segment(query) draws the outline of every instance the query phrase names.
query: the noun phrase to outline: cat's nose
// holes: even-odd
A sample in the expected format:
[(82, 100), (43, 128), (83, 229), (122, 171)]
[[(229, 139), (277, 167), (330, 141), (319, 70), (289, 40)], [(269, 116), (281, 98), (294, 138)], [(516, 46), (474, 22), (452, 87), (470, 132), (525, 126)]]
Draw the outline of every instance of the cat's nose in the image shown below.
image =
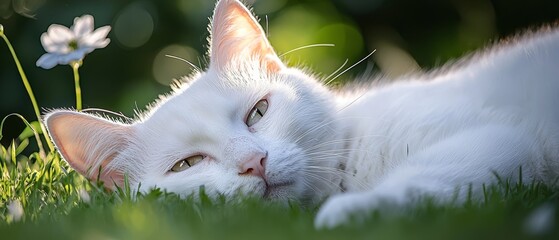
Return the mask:
[(240, 164), (239, 173), (241, 175), (251, 175), (255, 176), (260, 177), (265, 180), (265, 167), (264, 167), (267, 156), (267, 152), (259, 152), (251, 155), (245, 161)]

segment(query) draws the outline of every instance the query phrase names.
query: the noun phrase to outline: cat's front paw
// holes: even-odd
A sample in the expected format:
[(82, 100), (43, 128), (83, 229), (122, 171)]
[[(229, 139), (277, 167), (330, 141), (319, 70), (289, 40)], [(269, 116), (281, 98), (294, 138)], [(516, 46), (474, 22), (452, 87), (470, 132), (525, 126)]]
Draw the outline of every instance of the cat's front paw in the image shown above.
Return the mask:
[(346, 224), (350, 222), (350, 220), (362, 220), (374, 206), (372, 201), (366, 201), (370, 200), (365, 194), (359, 193), (347, 193), (331, 197), (322, 205), (315, 219), (314, 224), (316, 229), (332, 228)]

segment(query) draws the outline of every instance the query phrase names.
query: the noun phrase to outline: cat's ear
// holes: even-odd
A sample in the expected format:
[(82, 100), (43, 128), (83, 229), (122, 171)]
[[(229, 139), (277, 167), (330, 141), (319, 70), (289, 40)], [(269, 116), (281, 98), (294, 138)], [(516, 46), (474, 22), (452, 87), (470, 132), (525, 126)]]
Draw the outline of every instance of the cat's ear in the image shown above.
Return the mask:
[(217, 67), (217, 69), (222, 69), (226, 67), (235, 67), (234, 64), (249, 60), (257, 60), (266, 71), (271, 72), (276, 72), (285, 68), (283, 64), (271, 46), (262, 28), (248, 9), (243, 4), (236, 0), (222, 0), (217, 3), (214, 13), (211, 26), (210, 55), (210, 67)]
[(131, 128), (125, 125), (112, 122), (111, 121), (87, 114), (69, 111), (57, 111), (47, 115), (45, 121), (50, 136), (63, 157), (76, 171), (92, 180), (99, 179), (104, 182), (105, 186), (110, 189), (114, 189), (115, 185), (122, 186), (123, 182), (123, 174), (120, 170), (107, 168), (107, 166), (117, 155), (124, 148), (130, 137)]

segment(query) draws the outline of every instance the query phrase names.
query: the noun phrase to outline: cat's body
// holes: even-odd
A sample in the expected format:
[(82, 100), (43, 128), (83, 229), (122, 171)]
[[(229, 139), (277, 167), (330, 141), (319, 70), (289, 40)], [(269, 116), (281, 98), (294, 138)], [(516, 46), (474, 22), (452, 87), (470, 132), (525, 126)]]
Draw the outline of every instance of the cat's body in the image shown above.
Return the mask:
[(515, 182), (519, 180), (520, 169), (524, 181), (542, 181), (553, 185), (559, 178), (559, 71), (556, 66), (559, 62), (559, 31), (552, 30), (521, 38), (510, 43), (471, 57), (466, 61), (442, 71), (371, 90), (346, 107), (342, 104), (337, 118), (345, 123), (342, 130), (348, 151), (345, 170), (367, 185), (344, 184), (348, 191), (357, 193), (332, 199), (323, 209), (318, 219), (318, 225), (332, 225), (340, 222), (346, 212), (357, 212), (370, 209), (384, 199), (392, 204), (401, 205), (417, 200), (417, 196), (435, 196), (436, 200), (461, 202), (468, 197), (481, 198), (483, 184), (496, 184), (499, 177)]
[[(515, 136), (508, 141), (527, 141), (540, 158), (545, 160), (553, 167), (541, 169), (529, 161), (523, 161), (524, 166), (533, 170), (532, 175), (545, 179), (550, 175), (558, 176), (559, 162), (559, 72), (555, 67), (559, 61), (559, 32), (553, 31), (538, 34), (488, 52), (474, 56), (456, 66), (425, 76), (414, 76), (399, 82), (354, 95), (354, 100), (347, 104), (339, 104), (338, 118), (343, 124), (343, 138), (348, 139), (347, 148), (367, 150), (368, 151), (352, 151), (348, 156), (347, 170), (351, 172), (366, 168), (376, 172), (360, 179), (371, 179), (368, 184), (374, 184), (396, 165), (407, 162), (420, 153), (455, 136), (482, 128), (511, 128)], [(470, 151), (478, 145), (501, 144), (501, 142), (487, 141), (493, 134), (487, 134), (468, 144), (457, 142), (450, 146)]]
[(206, 72), (196, 74), (172, 95), (156, 104), (151, 111), (132, 124), (119, 124), (86, 114), (64, 111), (51, 112), (45, 119), (52, 138), (65, 159), (79, 172), (94, 179), (102, 166), (100, 177), (110, 188), (113, 183), (122, 184), (123, 175), (128, 174), (134, 187), (140, 185), (143, 192), (157, 186), (184, 196), (194, 193), (203, 185), (209, 194), (231, 196), (242, 193), (284, 201), (291, 199), (307, 202), (318, 202), (332, 195), (319, 212), (315, 223), (318, 227), (333, 226), (346, 222), (351, 214), (361, 214), (387, 203), (401, 206), (409, 204), (423, 196), (430, 196), (440, 202), (461, 202), (470, 194), (474, 197), (481, 196), (483, 184), (495, 184), (499, 178), (518, 180), (521, 170), (524, 181), (542, 181), (552, 185), (559, 175), (559, 44), (559, 30), (553, 29), (545, 30), (471, 57), (467, 60), (439, 72), (403, 80), (379, 88), (361, 89), (354, 94), (330, 91), (313, 78), (296, 69), (285, 67), (269, 45), (261, 28), (242, 4), (233, 0), (221, 0), (214, 13), (210, 51), (210, 65)]

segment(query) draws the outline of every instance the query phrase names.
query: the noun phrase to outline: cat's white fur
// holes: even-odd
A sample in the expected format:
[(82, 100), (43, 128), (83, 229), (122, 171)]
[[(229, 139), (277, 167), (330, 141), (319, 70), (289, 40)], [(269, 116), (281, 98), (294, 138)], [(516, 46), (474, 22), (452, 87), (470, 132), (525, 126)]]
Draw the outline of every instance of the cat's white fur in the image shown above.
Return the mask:
[[(61, 110), (48, 113), (45, 121), (51, 136), (62, 155), (77, 171), (93, 179), (100, 177), (109, 188), (123, 183), (124, 173), (130, 178), (130, 183), (144, 191), (157, 187), (186, 196), (197, 192), (202, 185), (210, 196), (244, 193), (283, 201), (292, 200), (314, 203), (329, 197), (314, 220), (317, 227), (332, 227), (348, 221), (351, 215), (361, 215), (384, 204), (406, 206), (424, 196), (431, 196), (438, 202), (463, 202), (468, 196), (481, 197), (483, 184), (495, 184), (500, 178), (518, 181), (521, 170), (524, 181), (540, 181), (553, 185), (559, 174), (559, 30), (549, 29), (515, 39), (471, 57), (444, 70), (366, 90), (362, 88), (355, 94), (330, 91), (311, 76), (297, 69), (284, 66), (271, 47), (258, 23), (247, 9), (236, 0), (222, 0), (217, 4), (211, 26), (210, 63), (208, 70), (193, 75), (170, 95), (155, 103), (148, 112), (131, 124), (119, 123), (88, 114)], [(249, 174), (240, 166), (254, 155), (264, 154), (265, 178)], [(268, 99), (269, 107), (263, 118), (249, 128), (245, 122), (247, 114), (260, 99)], [(171, 167), (182, 158), (199, 154), (207, 156), (204, 160), (182, 172), (170, 172)]]

